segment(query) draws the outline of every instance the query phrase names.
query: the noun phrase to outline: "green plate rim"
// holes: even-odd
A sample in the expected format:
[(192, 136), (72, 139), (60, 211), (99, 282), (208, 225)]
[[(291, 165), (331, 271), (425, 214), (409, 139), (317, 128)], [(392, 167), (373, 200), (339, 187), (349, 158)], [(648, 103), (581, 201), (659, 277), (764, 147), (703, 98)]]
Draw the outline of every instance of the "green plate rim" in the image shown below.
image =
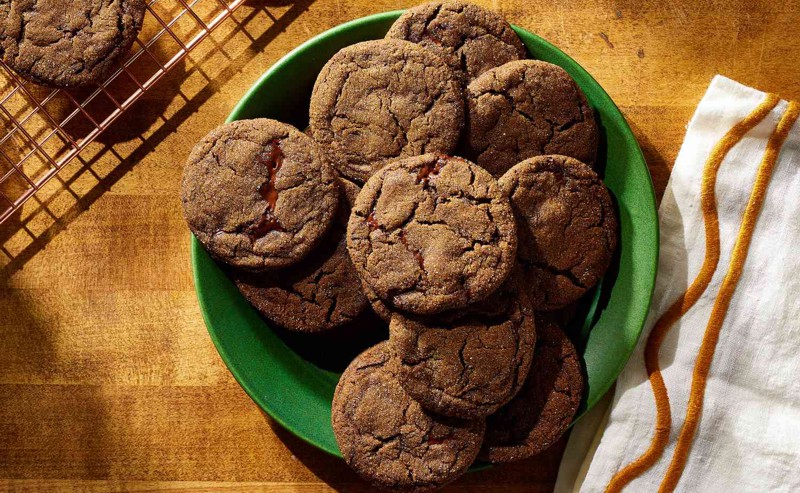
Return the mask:
[[(638, 317), (636, 338), (629, 339), (624, 358), (620, 358), (613, 370), (614, 377), (601, 387), (601, 392), (594, 393), (595, 397), (585, 401), (582, 412), (575, 417), (573, 424), (592, 408), (612, 386), (627, 363), (641, 335), (652, 300), (659, 256), (659, 230), (656, 195), (643, 153), (623, 114), (604, 89), (584, 68), (550, 42), (516, 25), (512, 25), (516, 32), (551, 52), (551, 60), (568, 71), (581, 87), (595, 86), (593, 106), (605, 105), (616, 113), (626, 145), (636, 153), (629, 159), (639, 161), (647, 172), (647, 199), (654, 217), (648, 230), (637, 231), (637, 235), (645, 236), (641, 240), (648, 244), (652, 253), (650, 265), (646, 266), (652, 276), (642, 280), (649, 286), (645, 308)], [(261, 398), (235, 363), (236, 358), (226, 350), (209, 318), (209, 302), (200, 286), (201, 282), (199, 277), (200, 263), (205, 254), (202, 245), (191, 235), (191, 258), (194, 282), (198, 301), (207, 330), (221, 358), (236, 380), (254, 402), (281, 426), (305, 442), (333, 456), (341, 457), (337, 450), (333, 450), (308, 438), (281, 415), (273, 411), (268, 403)], [(226, 123), (236, 120), (238, 115), (244, 111), (253, 96), (264, 82), (278, 72), (295, 57), (302, 54), (316, 44), (366, 22), (383, 21), (397, 17), (405, 10), (396, 10), (371, 15), (346, 22), (321, 33), (304, 42), (279, 59), (251, 85), (229, 114)]]

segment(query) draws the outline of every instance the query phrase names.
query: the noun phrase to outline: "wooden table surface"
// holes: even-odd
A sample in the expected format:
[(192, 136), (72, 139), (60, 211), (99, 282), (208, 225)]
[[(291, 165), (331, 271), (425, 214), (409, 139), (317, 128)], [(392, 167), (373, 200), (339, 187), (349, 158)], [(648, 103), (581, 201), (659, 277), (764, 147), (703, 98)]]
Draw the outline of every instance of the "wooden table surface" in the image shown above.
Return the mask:
[[(137, 105), (30, 202), (18, 217), (0, 227), (0, 491), (218, 490), (243, 491), (364, 491), (368, 490), (344, 464), (294, 438), (265, 416), (237, 385), (216, 352), (206, 332), (192, 286), (188, 232), (182, 220), (178, 189), (183, 162), (194, 143), (225, 117), (245, 91), (274, 61), (304, 40), (346, 20), (414, 4), (384, 0), (254, 0), (244, 6)], [(795, 37), (800, 20), (800, 3), (759, 0), (566, 0), (560, 1), (501, 0), (477, 2), (502, 12), (508, 19), (554, 42), (591, 72), (622, 109), (644, 149), (660, 198), (692, 112), (714, 74), (720, 73), (787, 98), (800, 99), (800, 48)], [(563, 443), (545, 456), (464, 476), (447, 491), (552, 491)]]

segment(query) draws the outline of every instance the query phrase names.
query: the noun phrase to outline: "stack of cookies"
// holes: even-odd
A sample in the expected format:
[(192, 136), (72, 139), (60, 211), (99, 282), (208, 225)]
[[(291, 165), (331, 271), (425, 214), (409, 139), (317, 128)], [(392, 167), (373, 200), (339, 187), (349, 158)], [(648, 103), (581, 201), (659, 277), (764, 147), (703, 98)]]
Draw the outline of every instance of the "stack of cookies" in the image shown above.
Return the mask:
[(311, 97), (309, 130), (305, 133), (283, 123), (264, 119), (234, 122), (214, 130), (192, 151), (183, 176), (183, 204), (189, 227), (213, 257), (227, 264), (240, 291), (269, 321), (289, 330), (318, 333), (353, 323), (371, 309), (389, 324), (390, 339), (366, 350), (352, 362), (341, 377), (332, 405), (332, 425), (346, 463), (375, 486), (404, 491), (429, 491), (456, 479), (478, 458), (496, 463), (526, 458), (545, 450), (566, 431), (581, 401), (585, 381), (578, 353), (557, 322), (559, 310), (568, 309), (603, 277), (616, 247), (617, 221), (610, 195), (594, 170), (598, 144), (598, 125), (582, 91), (562, 68), (526, 58), (526, 49), (506, 21), (492, 12), (470, 4), (450, 1), (421, 5), (402, 14), (384, 39), (355, 44), (336, 53), (320, 72)]

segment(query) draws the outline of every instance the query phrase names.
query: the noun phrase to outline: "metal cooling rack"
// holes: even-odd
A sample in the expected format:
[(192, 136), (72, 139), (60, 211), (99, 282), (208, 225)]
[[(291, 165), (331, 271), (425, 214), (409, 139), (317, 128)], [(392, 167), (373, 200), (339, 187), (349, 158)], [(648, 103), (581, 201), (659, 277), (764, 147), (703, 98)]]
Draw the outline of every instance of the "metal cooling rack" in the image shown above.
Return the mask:
[(21, 79), (0, 60), (0, 224), (6, 220), (129, 108), (162, 77), (240, 6), (246, 0), (150, 0), (141, 33), (121, 67), (95, 88), (80, 90), (47, 89)]

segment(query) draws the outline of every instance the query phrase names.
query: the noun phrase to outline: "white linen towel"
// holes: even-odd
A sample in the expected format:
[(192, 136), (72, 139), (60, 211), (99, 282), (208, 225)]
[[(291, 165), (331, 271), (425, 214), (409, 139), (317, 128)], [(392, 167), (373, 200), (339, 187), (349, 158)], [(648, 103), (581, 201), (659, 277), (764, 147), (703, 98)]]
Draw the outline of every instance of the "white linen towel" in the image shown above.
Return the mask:
[[(744, 492), (800, 491), (800, 256), (800, 125), (796, 120), (796, 106), (723, 77), (715, 77), (691, 120), (660, 206), (660, 253), (659, 268), (651, 311), (637, 347), (617, 383), (614, 397), (596, 449), (586, 457), (585, 478), (569, 489), (569, 476), (578, 469), (570, 461), (581, 455), (604, 413), (595, 411), (593, 418), (578, 423), (568, 446), (557, 491), (604, 492), (613, 476), (640, 457), (650, 447), (656, 420), (656, 401), (645, 364), (645, 346), (654, 324), (697, 277), (707, 254), (704, 213), (700, 206), (705, 168), (715, 146), (736, 126), (761, 106), (764, 118), (747, 132), (723, 157), (717, 174), (715, 199), (719, 222), (719, 260), (705, 291), (667, 333), (659, 350), (659, 362), (671, 413), (671, 428), (663, 451), (646, 471), (629, 475), (623, 491)], [(704, 391), (700, 417), (683, 467), (677, 464), (672, 467), (674, 482), (664, 481), (686, 418), (691, 389), (700, 389), (701, 379), (692, 375), (711, 319), (722, 320)], [(765, 190), (763, 204), (747, 216), (755, 221), (748, 251), (745, 232), (740, 229), (752, 194), (757, 190)], [(737, 285), (731, 260), (738, 237), (737, 257), (745, 259)], [(771, 141), (770, 148), (779, 150), (771, 176), (764, 167), (773, 153), (764, 153)], [(726, 286), (735, 288), (726, 309), (720, 289), (727, 274)], [(781, 143), (780, 130), (788, 128), (788, 137)], [(716, 302), (718, 316), (711, 317)], [(767, 112), (770, 100), (775, 106)]]

